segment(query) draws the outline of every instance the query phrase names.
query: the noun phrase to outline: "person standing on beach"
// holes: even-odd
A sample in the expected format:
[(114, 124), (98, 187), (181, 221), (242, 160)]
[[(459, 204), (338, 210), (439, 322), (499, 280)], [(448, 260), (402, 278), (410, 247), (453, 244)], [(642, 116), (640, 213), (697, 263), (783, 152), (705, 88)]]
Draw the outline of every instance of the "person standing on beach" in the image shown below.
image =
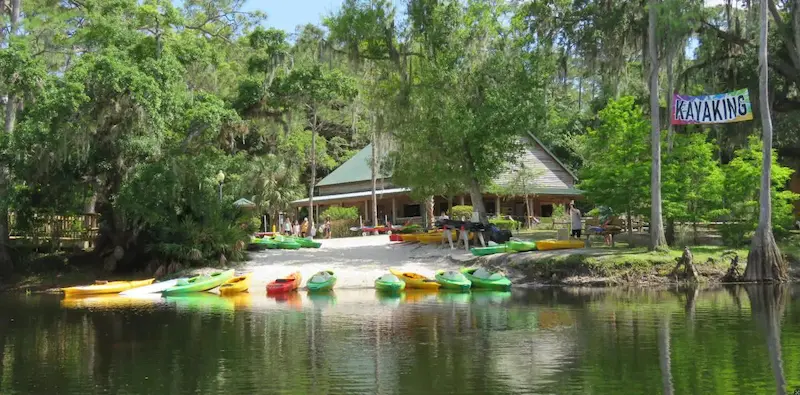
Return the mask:
[(574, 202), (571, 202), (569, 211), (571, 219), (571, 227), (572, 229), (571, 234), (572, 236), (580, 240), (582, 228), (582, 223), (581, 212), (574, 206)]

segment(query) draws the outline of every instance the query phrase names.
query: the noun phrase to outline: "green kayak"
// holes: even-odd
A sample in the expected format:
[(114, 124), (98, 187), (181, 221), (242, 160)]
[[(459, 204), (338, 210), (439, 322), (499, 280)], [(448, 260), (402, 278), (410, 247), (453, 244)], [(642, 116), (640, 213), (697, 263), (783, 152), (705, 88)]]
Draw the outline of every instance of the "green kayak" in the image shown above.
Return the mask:
[(472, 284), (473, 288), (489, 289), (499, 291), (505, 291), (511, 289), (511, 282), (505, 275), (499, 272), (490, 272), (483, 268), (465, 268), (460, 271)]
[(319, 272), (312, 276), (308, 281), (306, 285), (309, 292), (320, 291), (328, 291), (332, 290), (335, 284), (337, 279), (333, 271), (328, 270)]
[(529, 241), (509, 241), (507, 244), (508, 249), (518, 252), (523, 252), (536, 250), (536, 243)]
[(292, 241), (283, 241), (277, 243), (277, 247), (280, 249), (285, 249), (296, 250), (301, 248), (300, 244), (296, 242)]
[(441, 270), (436, 272), (435, 279), (440, 284), (442, 289), (448, 289), (466, 291), (470, 289), (471, 283), (464, 275), (459, 272), (455, 271), (447, 271)]
[(405, 282), (401, 280), (396, 276), (392, 274), (384, 274), (384, 275), (376, 279), (374, 283), (376, 290), (386, 292), (398, 292), (403, 290), (406, 286)]
[(485, 247), (475, 247), (471, 248), (472, 254), (476, 256), (483, 256), (507, 252), (507, 248), (505, 244), (498, 245)]
[(214, 273), (210, 275), (203, 275), (194, 277), (187, 279), (180, 279), (176, 285), (162, 292), (163, 295), (175, 295), (196, 292), (208, 291), (221, 285), (234, 276), (234, 269), (231, 269), (226, 271)]
[(317, 242), (310, 239), (304, 238), (297, 238), (293, 240), (303, 248), (320, 248), (321, 246), (321, 242)]

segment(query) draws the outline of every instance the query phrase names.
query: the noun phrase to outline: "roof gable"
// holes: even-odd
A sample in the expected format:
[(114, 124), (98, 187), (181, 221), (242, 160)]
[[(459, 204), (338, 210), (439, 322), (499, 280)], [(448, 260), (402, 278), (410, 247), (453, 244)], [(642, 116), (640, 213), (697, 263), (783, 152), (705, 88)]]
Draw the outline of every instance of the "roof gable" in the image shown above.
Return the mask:
[[(372, 156), (372, 143), (370, 143), (320, 181), (316, 186), (326, 186), (368, 181), (372, 179), (372, 173), (370, 164)], [(382, 169), (378, 175), (378, 179), (391, 176), (390, 174), (386, 175), (386, 170)]]
[[(317, 186), (327, 186), (344, 184), (367, 181), (371, 180), (372, 173), (370, 166), (372, 144), (370, 143), (320, 181)], [(554, 155), (547, 148), (537, 137), (530, 132), (526, 132), (523, 138), (529, 138), (548, 158), (541, 157), (535, 161), (543, 165), (550, 172), (563, 172), (572, 178), (571, 182), (564, 182), (570, 187), (579, 180), (577, 176)], [(391, 177), (391, 173), (387, 174), (379, 174), (378, 179)], [(529, 153), (536, 149), (533, 147), (527, 147)], [(497, 178), (503, 179), (506, 172)], [(553, 185), (553, 187), (561, 187), (559, 186)]]

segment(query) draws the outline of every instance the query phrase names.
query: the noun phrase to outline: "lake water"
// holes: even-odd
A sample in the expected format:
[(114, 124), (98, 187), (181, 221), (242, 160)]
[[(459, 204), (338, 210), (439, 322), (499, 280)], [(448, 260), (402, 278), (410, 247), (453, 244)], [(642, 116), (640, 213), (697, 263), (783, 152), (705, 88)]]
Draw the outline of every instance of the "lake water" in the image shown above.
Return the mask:
[(0, 295), (0, 394), (491, 394), (756, 394), (791, 393), (800, 386), (800, 288), (755, 287), (708, 290), (572, 289), (552, 288), (509, 292), (435, 293), (408, 292), (398, 297), (382, 297), (367, 289), (342, 289), (331, 295), (310, 296), (303, 291), (279, 300), (255, 292), (228, 299), (209, 293), (177, 298), (128, 299), (117, 297), (63, 300), (61, 296)]

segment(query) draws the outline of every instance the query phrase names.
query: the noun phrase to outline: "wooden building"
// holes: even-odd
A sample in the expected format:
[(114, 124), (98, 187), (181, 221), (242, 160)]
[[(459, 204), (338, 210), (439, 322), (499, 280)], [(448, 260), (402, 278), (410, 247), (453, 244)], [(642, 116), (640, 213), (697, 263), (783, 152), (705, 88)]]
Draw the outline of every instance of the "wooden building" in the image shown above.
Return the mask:
[[(523, 137), (526, 149), (520, 157), (518, 163), (513, 163), (493, 181), (497, 185), (508, 185), (520, 167), (532, 168), (539, 176), (531, 183), (536, 186), (533, 199), (534, 215), (538, 217), (550, 217), (555, 206), (581, 197), (581, 192), (574, 187), (578, 178), (535, 137), (530, 133)], [(314, 195), (315, 213), (319, 213), (331, 206), (357, 207), (365, 220), (371, 216), (371, 146), (368, 145), (318, 183)], [(409, 189), (401, 185), (393, 185), (391, 175), (377, 179), (377, 206), (378, 216), (381, 220), (386, 219), (396, 224), (420, 220), (424, 210), (424, 205), (409, 196)], [(523, 197), (511, 198), (488, 193), (482, 196), (489, 215), (509, 215), (523, 222), (526, 215), (526, 206)], [(466, 192), (462, 195), (450, 197), (435, 196), (435, 215), (447, 210), (452, 205), (471, 205), (470, 195)], [(298, 209), (309, 204), (307, 198), (294, 201), (292, 205)]]

